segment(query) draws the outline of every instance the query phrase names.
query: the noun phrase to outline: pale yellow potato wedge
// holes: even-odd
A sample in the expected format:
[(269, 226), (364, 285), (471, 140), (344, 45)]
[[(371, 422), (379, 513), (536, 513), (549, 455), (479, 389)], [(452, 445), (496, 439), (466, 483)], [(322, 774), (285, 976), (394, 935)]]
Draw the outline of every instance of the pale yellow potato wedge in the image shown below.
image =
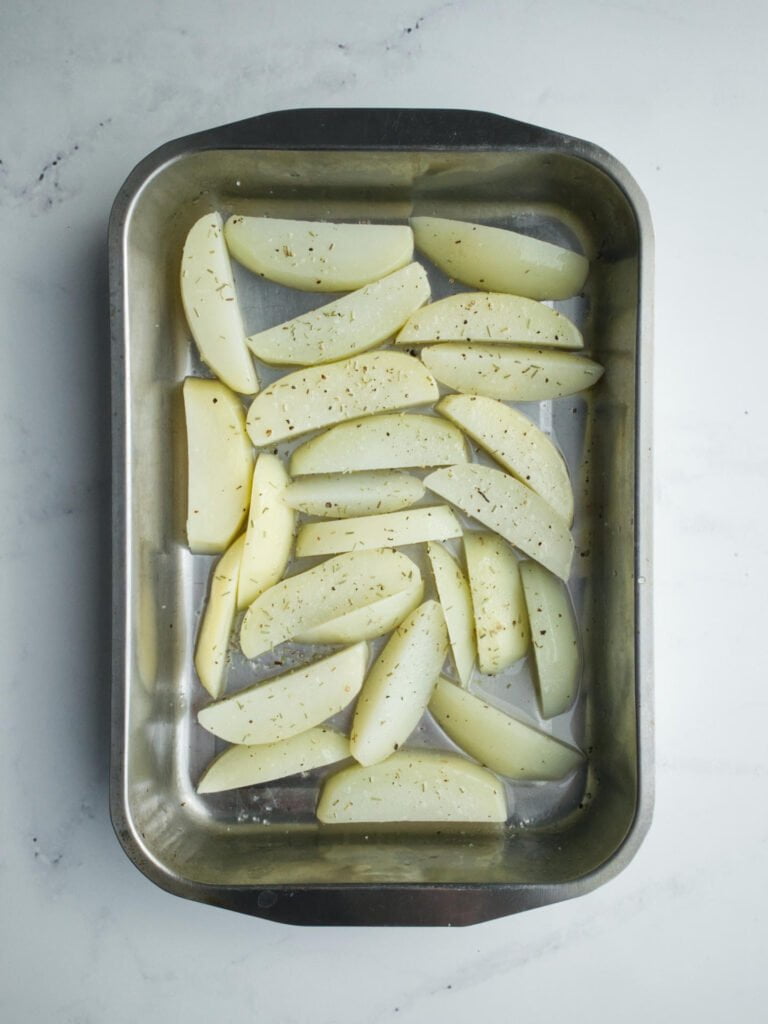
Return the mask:
[(220, 792), (277, 780), (339, 762), (349, 757), (349, 742), (346, 736), (329, 726), (317, 726), (303, 733), (273, 743), (254, 745), (233, 745), (226, 749), (208, 765), (198, 783), (197, 792), (201, 794)]
[(461, 536), (462, 528), (453, 512), (446, 505), (426, 508), (419, 508), (384, 514), (305, 524), (299, 528), (296, 543), (296, 557), (314, 556), (372, 549), (395, 547), (435, 540), (443, 540)]
[(430, 298), (430, 288), (426, 273), (420, 264), (413, 263), (340, 299), (247, 338), (247, 343), (252, 352), (264, 362), (275, 365), (315, 365), (336, 361), (376, 347), (395, 334), (412, 314)]
[(562, 314), (535, 300), (519, 296), (484, 292), (455, 294), (424, 307), (415, 313), (406, 323), (396, 338), (398, 344), (418, 345), (441, 341), (445, 342), (518, 343), (531, 346), (550, 346), (567, 349), (583, 348), (583, 337), (575, 324)]
[(579, 766), (584, 758), (581, 751), (494, 707), (442, 677), (436, 684), (428, 709), (446, 733), (458, 746), (487, 767), (505, 777), (516, 780), (547, 781), (561, 779)]
[(476, 641), (473, 608), (470, 588), (464, 573), (455, 559), (441, 543), (431, 542), (427, 544), (427, 552), (431, 566), (439, 599), (444, 613), (453, 658), (460, 681), (466, 687), (469, 683), (476, 657)]
[(524, 561), (519, 565), (531, 629), (536, 670), (535, 677), (541, 713), (544, 718), (551, 718), (568, 710), (574, 702), (579, 685), (580, 655), (577, 627), (569, 594), (563, 582), (534, 561)]
[(411, 223), (417, 248), (450, 277), (475, 288), (516, 294), (538, 299), (563, 299), (579, 294), (586, 280), (590, 264), (583, 255), (564, 248), (511, 230), (436, 217), (412, 217)]
[(467, 460), (467, 447), (462, 431), (434, 416), (409, 413), (391, 413), (382, 415), (365, 417), (340, 424), (306, 442), (295, 450), (291, 459), (291, 473), (296, 476), (320, 473), (388, 469), (422, 468), (456, 464)]
[(300, 634), (295, 638), (298, 642), (310, 644), (321, 644), (354, 643), (384, 635), (399, 625), (405, 618), (422, 601), (424, 589), (423, 579), (415, 578), (407, 588), (376, 601), (362, 608), (357, 609), (314, 627)]
[(424, 479), (426, 487), (507, 540), (512, 545), (542, 564), (562, 579), (567, 580), (570, 574), (573, 556), (574, 542), (567, 525), (541, 497), (505, 472), (478, 464), (467, 464), (437, 470)]
[(295, 512), (283, 499), (290, 479), (278, 457), (269, 453), (261, 453), (255, 464), (237, 597), (237, 607), (241, 610), (247, 607), (264, 591), (282, 578), (290, 557), (295, 525)]
[(382, 761), (404, 744), (418, 723), (425, 709), (445, 659), (448, 647), (448, 636), (442, 608), (437, 601), (427, 601), (414, 610), (397, 628), (370, 669), (357, 703), (350, 733), (350, 753), (360, 763), (368, 766)]
[(214, 735), (231, 743), (246, 744), (274, 743), (312, 728), (343, 709), (353, 700), (362, 686), (368, 657), (367, 645), (363, 642), (333, 654), (321, 660), (240, 691), (202, 709), (198, 714), (198, 723)]
[(583, 356), (554, 350), (548, 351), (521, 345), (495, 345), (448, 343), (428, 346), (421, 350), (421, 359), (436, 379), (456, 391), (510, 401), (540, 401), (579, 393), (595, 384), (603, 375), (603, 366)]
[(566, 463), (553, 442), (523, 413), (495, 399), (480, 396), (450, 395), (442, 399), (436, 407), (438, 412), (455, 423), (471, 438), (484, 449), (506, 470), (542, 497), (570, 527), (573, 520), (574, 506), (573, 492)]
[(358, 356), (339, 362), (298, 371), (286, 375), (266, 388), (251, 404), (247, 419), (248, 435), (258, 448), (354, 418), (435, 401), (438, 396), (437, 384), (420, 361), (408, 355), (387, 350)]
[(247, 510), (253, 469), (253, 454), (245, 429), (243, 409), (235, 395), (221, 382), (188, 377), (183, 383), (188, 459), (187, 535), (189, 548), (196, 553), (219, 553), (226, 549), (240, 531)]
[(285, 641), (294, 638), (351, 612), (365, 608), (384, 598), (411, 588), (421, 577), (418, 567), (405, 554), (392, 550), (346, 552), (304, 572), (281, 581), (260, 595), (245, 614), (240, 632), (240, 644), (246, 657), (253, 658)]
[(228, 647), (236, 612), (237, 590), (245, 539), (243, 534), (230, 547), (213, 568), (209, 595), (196, 642), (194, 664), (201, 683), (214, 699), (219, 698), (224, 689)]
[(247, 268), (265, 278), (300, 290), (322, 292), (351, 291), (387, 275), (409, 263), (413, 256), (413, 235), (409, 226), (397, 225), (345, 224), (260, 217), (231, 216), (226, 223), (224, 234), (231, 255)]
[(247, 346), (244, 326), (235, 290), (230, 260), (223, 238), (223, 223), (219, 212), (202, 216), (193, 226), (186, 239), (182, 255), (180, 279), (182, 303), (191, 332), (202, 359), (227, 386), (243, 394), (255, 394), (259, 388), (259, 380)]
[(329, 518), (339, 518), (393, 512), (409, 507), (422, 498), (425, 492), (424, 484), (416, 477), (396, 471), (364, 471), (345, 474), (319, 474), (296, 480), (287, 487), (283, 495), (284, 501), (291, 507), (307, 514)]
[(485, 674), (497, 674), (525, 655), (530, 643), (530, 632), (517, 559), (507, 543), (495, 533), (466, 532), (463, 536), (474, 617), (479, 669)]
[(502, 784), (491, 772), (453, 753), (428, 750), (410, 750), (394, 753), (384, 761), (372, 766), (352, 765), (330, 776), (324, 783), (316, 813), (322, 823), (430, 822), (501, 823), (507, 819), (507, 804)]

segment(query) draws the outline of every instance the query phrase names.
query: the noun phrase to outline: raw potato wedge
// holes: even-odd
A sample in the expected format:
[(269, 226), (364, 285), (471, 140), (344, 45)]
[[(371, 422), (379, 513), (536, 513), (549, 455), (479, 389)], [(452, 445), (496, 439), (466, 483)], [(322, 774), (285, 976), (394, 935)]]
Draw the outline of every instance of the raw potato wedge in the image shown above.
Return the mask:
[(506, 470), (541, 496), (570, 527), (573, 521), (574, 501), (568, 469), (562, 456), (551, 440), (524, 414), (495, 399), (477, 396), (449, 395), (442, 399), (436, 407), (438, 412), (455, 423), (471, 438), (484, 449)]
[(294, 451), (291, 461), (292, 475), (386, 469), (423, 468), (456, 464), (467, 460), (467, 446), (461, 431), (437, 417), (422, 414), (394, 413), (365, 417), (340, 424), (306, 442)]
[(356, 610), (364, 609), (382, 599), (409, 589), (422, 578), (418, 567), (402, 553), (391, 550), (349, 552), (328, 560), (302, 573), (281, 581), (260, 595), (245, 614), (240, 633), (241, 648), (246, 657), (252, 658), (308, 631)]
[(231, 216), (225, 224), (225, 239), (231, 255), (250, 270), (268, 279), (301, 290), (318, 292), (351, 291), (387, 275), (409, 263), (413, 256), (413, 235), (410, 227), (398, 225), (342, 224), (261, 217)]
[(583, 754), (578, 750), (518, 719), (508, 715), (442, 677), (438, 682), (429, 705), (429, 710), (446, 733), (458, 746), (487, 767), (510, 779), (547, 781), (561, 779), (583, 763)]
[(416, 477), (394, 471), (374, 471), (370, 472), (357, 472), (345, 475), (331, 474), (321, 474), (294, 481), (283, 493), (284, 501), (291, 507), (307, 514), (329, 518), (339, 518), (399, 511), (412, 505), (424, 496), (425, 490), (423, 483)]
[(580, 661), (578, 634), (573, 609), (567, 589), (561, 581), (535, 562), (525, 561), (519, 565), (531, 629), (536, 670), (535, 675), (541, 713), (544, 718), (550, 718), (567, 711), (575, 699), (579, 683)]
[(427, 552), (435, 581), (437, 592), (444, 614), (451, 648), (458, 675), (462, 685), (468, 686), (476, 656), (476, 642), (472, 600), (468, 582), (458, 563), (442, 544), (431, 542), (427, 544)]
[(484, 292), (455, 294), (424, 307), (415, 313), (405, 324), (396, 339), (398, 344), (427, 344), (440, 341), (448, 342), (475, 341), (487, 344), (493, 342), (578, 349), (583, 347), (583, 338), (577, 327), (562, 314), (535, 300), (519, 296)]
[(241, 610), (247, 607), (264, 591), (282, 578), (290, 557), (295, 523), (295, 513), (284, 501), (285, 490), (290, 480), (279, 458), (269, 453), (263, 453), (258, 456), (254, 470), (245, 541), (238, 587), (237, 607)]
[(403, 620), (422, 600), (424, 588), (423, 580), (419, 577), (414, 579), (407, 588), (383, 598), (363, 608), (357, 609), (310, 629), (296, 637), (297, 642), (310, 644), (355, 643), (361, 640), (382, 636), (397, 627)]
[(583, 356), (522, 346), (512, 346), (446, 343), (425, 347), (421, 352), (421, 359), (438, 381), (459, 392), (512, 401), (540, 401), (579, 393), (595, 384), (603, 374), (603, 366)]
[(247, 429), (253, 443), (258, 447), (298, 436), (303, 433), (362, 416), (435, 401), (438, 396), (437, 384), (422, 363), (409, 355), (390, 351), (383, 351), (354, 357), (344, 361), (294, 372), (286, 375), (266, 388), (251, 404), (247, 419)]
[(434, 540), (443, 540), (461, 536), (462, 528), (453, 512), (446, 505), (427, 508), (419, 508), (384, 514), (305, 524), (299, 530), (296, 543), (296, 557), (314, 556), (372, 549), (396, 547)]
[(415, 728), (429, 701), (432, 690), (440, 672), (448, 649), (448, 637), (442, 609), (437, 601), (427, 601), (412, 612), (395, 631), (370, 669), (357, 703), (350, 733), (350, 753), (360, 763), (368, 766), (382, 761), (404, 744)]
[(472, 823), (506, 821), (508, 811), (503, 786), (491, 772), (455, 754), (428, 750), (414, 750), (395, 753), (379, 764), (369, 767), (355, 765), (345, 768), (328, 778), (323, 787), (317, 809), (317, 818), (324, 823), (432, 822), (454, 821)]
[(258, 744), (273, 743), (306, 731), (345, 708), (359, 692), (365, 673), (368, 655), (367, 645), (363, 642), (347, 648), (321, 660), (250, 687), (202, 709), (198, 714), (199, 723), (215, 736), (235, 744)]
[(277, 780), (338, 762), (349, 757), (349, 743), (347, 737), (328, 726), (317, 726), (305, 732), (274, 743), (255, 745), (235, 745), (226, 749), (209, 764), (198, 783), (197, 790), (199, 794), (214, 793)]
[(435, 217), (415, 217), (410, 220), (417, 248), (450, 277), (476, 288), (511, 293), (537, 299), (564, 299), (580, 293), (587, 277), (590, 265), (584, 256), (560, 246), (506, 229)]
[(464, 541), (475, 626), (479, 669), (485, 674), (497, 674), (525, 655), (530, 643), (530, 633), (518, 562), (508, 544), (496, 534), (469, 532), (464, 534)]
[(188, 470), (187, 536), (190, 549), (196, 553), (220, 553), (228, 547), (240, 530), (247, 510), (253, 469), (253, 453), (245, 431), (243, 410), (236, 396), (226, 387), (217, 381), (187, 377), (183, 386), (187, 438)]
[(322, 307), (249, 337), (246, 342), (255, 355), (266, 363), (277, 365), (310, 365), (327, 363), (351, 356), (379, 345), (397, 332), (411, 315), (430, 298), (430, 288), (426, 273), (420, 264), (412, 263), (382, 279)]
[(567, 525), (542, 498), (505, 472), (478, 464), (465, 464), (435, 471), (424, 479), (425, 486), (454, 505), (543, 565), (562, 579), (567, 580), (570, 574), (574, 547), (574, 542)]
[(235, 616), (238, 581), (245, 539), (244, 534), (234, 542), (217, 563), (213, 570), (209, 596), (197, 638), (194, 662), (200, 682), (214, 699), (219, 698), (224, 689), (227, 652)]
[(246, 342), (246, 337), (239, 305), (235, 291), (230, 260), (223, 238), (223, 223), (219, 213), (211, 213), (199, 219), (188, 233), (183, 250), (180, 279), (182, 303), (190, 329), (202, 359), (227, 386), (243, 394), (255, 394), (259, 388), (259, 381)]

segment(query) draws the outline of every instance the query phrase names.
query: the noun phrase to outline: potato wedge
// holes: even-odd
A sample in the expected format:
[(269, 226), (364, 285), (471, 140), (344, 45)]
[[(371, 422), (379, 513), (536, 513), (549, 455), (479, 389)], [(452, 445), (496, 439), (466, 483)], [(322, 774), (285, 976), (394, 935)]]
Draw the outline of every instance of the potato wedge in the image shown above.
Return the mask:
[(567, 580), (570, 574), (574, 547), (573, 539), (566, 524), (542, 498), (505, 472), (478, 464), (465, 464), (435, 471), (424, 479), (425, 486), (454, 505), (543, 565), (562, 579)]
[(349, 757), (349, 743), (347, 737), (329, 726), (317, 726), (305, 732), (274, 743), (255, 745), (233, 745), (226, 749), (211, 762), (205, 770), (197, 786), (197, 793), (202, 794), (220, 792), (277, 780), (341, 761)]
[(424, 586), (422, 578), (418, 577), (405, 589), (378, 600), (364, 607), (352, 611), (314, 627), (300, 634), (295, 638), (298, 642), (310, 644), (347, 644), (382, 636), (397, 627), (413, 609), (422, 601)]
[(395, 334), (415, 311), (427, 302), (430, 296), (429, 281), (423, 267), (417, 263), (412, 263), (397, 271), (340, 299), (248, 338), (246, 342), (253, 353), (264, 362), (275, 365), (315, 365), (336, 361), (374, 348)]
[(426, 508), (419, 508), (384, 514), (305, 524), (299, 528), (296, 543), (296, 557), (314, 556), (372, 549), (395, 547), (435, 540), (443, 540), (461, 536), (462, 528), (453, 512), (446, 505)]
[(370, 669), (357, 703), (350, 733), (350, 753), (360, 764), (371, 765), (383, 760), (403, 745), (415, 728), (425, 709), (445, 659), (448, 647), (448, 636), (442, 608), (437, 601), (427, 601), (414, 610), (397, 628)]
[(363, 354), (340, 362), (287, 374), (266, 388), (251, 404), (247, 419), (247, 429), (253, 443), (258, 447), (298, 436), (309, 431), (329, 426), (353, 418), (434, 401), (438, 398), (437, 385), (422, 363), (408, 355), (391, 351)]
[(295, 512), (284, 502), (284, 494), (290, 479), (278, 457), (269, 453), (262, 453), (257, 458), (254, 470), (249, 511), (238, 588), (237, 609), (245, 609), (264, 591), (282, 578), (290, 557), (295, 523)]
[(196, 553), (220, 553), (228, 547), (240, 530), (247, 510), (253, 469), (253, 453), (245, 431), (243, 410), (236, 396), (226, 387), (217, 381), (188, 377), (183, 384), (187, 439), (188, 463), (187, 536), (190, 549)]
[(422, 414), (393, 413), (355, 419), (338, 425), (306, 442), (295, 450), (291, 459), (291, 473), (295, 476), (330, 472), (343, 473), (366, 470), (437, 467), (467, 461), (467, 446), (461, 431), (437, 417)]
[(493, 342), (576, 349), (583, 348), (583, 337), (575, 324), (562, 314), (535, 300), (519, 296), (484, 292), (454, 294), (420, 309), (408, 320), (397, 336), (397, 344), (415, 345), (441, 341), (446, 342), (478, 341), (487, 344)]
[(447, 343), (433, 345), (423, 348), (420, 355), (423, 362), (438, 381), (459, 392), (512, 401), (540, 401), (579, 393), (595, 384), (603, 374), (603, 366), (583, 356), (554, 350), (549, 351), (525, 346), (515, 346)]
[(510, 779), (538, 781), (557, 780), (569, 774), (584, 761), (582, 752), (522, 721), (508, 715), (442, 677), (436, 684), (428, 709), (446, 733), (458, 746), (487, 767)]
[(409, 507), (422, 498), (425, 492), (424, 484), (416, 477), (396, 471), (373, 471), (345, 474), (318, 474), (295, 481), (286, 488), (283, 495), (284, 501), (291, 507), (307, 514), (329, 518), (337, 518), (393, 512)]
[(273, 743), (306, 731), (343, 709), (353, 700), (362, 686), (368, 657), (367, 644), (363, 642), (344, 649), (321, 660), (242, 690), (204, 708), (198, 714), (198, 723), (214, 735), (229, 742), (239, 744), (256, 744)]
[(268, 279), (301, 290), (319, 292), (351, 291), (387, 275), (409, 263), (413, 256), (413, 235), (410, 227), (398, 225), (345, 224), (260, 217), (231, 216), (225, 224), (224, 235), (231, 255), (250, 270)]
[(305, 634), (309, 630), (330, 622), (350, 612), (365, 608), (384, 598), (408, 589), (421, 577), (418, 567), (402, 553), (391, 550), (349, 552), (328, 560), (304, 572), (277, 583), (258, 597), (245, 614), (240, 633), (240, 644), (246, 657), (253, 658), (285, 641)]
[(572, 525), (574, 510), (574, 497), (568, 470), (562, 455), (551, 440), (523, 413), (497, 400), (480, 396), (450, 395), (442, 399), (436, 407), (438, 412), (455, 423), (471, 438), (491, 455), (501, 466), (543, 498), (568, 525)]
[(535, 677), (541, 713), (545, 719), (566, 712), (574, 702), (579, 685), (580, 657), (578, 634), (571, 600), (564, 584), (540, 565), (532, 561), (524, 561), (519, 565), (531, 629), (536, 670)]
[(247, 346), (244, 326), (235, 290), (229, 256), (223, 238), (223, 223), (220, 213), (210, 213), (199, 219), (193, 226), (186, 239), (182, 256), (180, 278), (182, 303), (191, 332), (202, 359), (227, 386), (243, 394), (255, 394), (259, 389), (259, 380)]
[(470, 680), (476, 656), (475, 626), (470, 588), (464, 573), (456, 561), (443, 545), (436, 542), (428, 542), (427, 551), (433, 574), (438, 595), (443, 611), (454, 661), (462, 685), (467, 686)]
[(330, 776), (324, 784), (316, 812), (319, 820), (324, 823), (433, 822), (452, 821), (472, 823), (506, 821), (508, 811), (503, 786), (491, 772), (455, 754), (428, 750), (409, 750), (396, 753), (374, 766), (351, 765)]
[(201, 683), (214, 699), (219, 698), (224, 689), (227, 652), (236, 610), (238, 581), (246, 536), (241, 535), (229, 548), (213, 568), (209, 596), (197, 638), (194, 661), (196, 670)]
[(589, 269), (589, 261), (582, 255), (554, 244), (506, 229), (435, 217), (412, 217), (411, 223), (417, 248), (450, 277), (476, 288), (511, 293), (537, 299), (563, 299), (578, 294), (585, 283)]
[(530, 632), (517, 559), (507, 543), (495, 533), (466, 532), (464, 541), (475, 626), (479, 669), (484, 674), (497, 674), (525, 655), (530, 643)]

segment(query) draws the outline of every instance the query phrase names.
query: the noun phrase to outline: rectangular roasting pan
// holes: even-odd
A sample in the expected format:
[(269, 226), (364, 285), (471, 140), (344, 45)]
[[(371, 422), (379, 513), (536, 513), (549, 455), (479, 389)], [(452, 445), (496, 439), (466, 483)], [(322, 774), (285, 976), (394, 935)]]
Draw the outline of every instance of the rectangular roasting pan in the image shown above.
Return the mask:
[[(153, 882), (179, 896), (291, 924), (460, 925), (475, 923), (580, 895), (607, 881), (629, 862), (649, 826), (652, 809), (651, 435), (652, 230), (645, 200), (628, 172), (606, 152), (584, 141), (489, 113), (457, 110), (382, 109), (304, 109), (267, 114), (172, 141), (141, 161), (116, 197), (110, 224), (113, 435), (113, 684), (111, 811), (116, 834), (130, 859)], [(349, 828), (318, 826), (314, 817), (317, 775), (201, 798), (195, 792), (196, 779), (216, 748), (214, 740), (193, 722), (204, 695), (194, 673), (191, 654), (212, 560), (190, 555), (184, 544), (186, 465), (181, 383), (188, 373), (208, 375), (191, 345), (177, 289), (181, 246), (193, 221), (211, 210), (314, 219), (404, 222), (414, 212), (507, 226), (582, 250), (593, 261), (583, 296), (554, 305), (576, 320), (585, 334), (585, 350), (607, 368), (601, 383), (582, 395), (523, 408), (554, 435), (568, 462), (576, 495), (576, 556), (570, 585), (583, 640), (584, 670), (578, 706), (551, 728), (589, 753), (585, 771), (563, 783), (511, 785), (512, 818), (498, 830), (429, 827)], [(243, 276), (235, 278), (249, 334), (328, 300)], [(517, 674), (494, 697), (537, 718), (529, 677)], [(434, 297), (464, 289), (438, 274), (432, 279)], [(247, 664), (233, 665), (229, 689), (247, 684)]]

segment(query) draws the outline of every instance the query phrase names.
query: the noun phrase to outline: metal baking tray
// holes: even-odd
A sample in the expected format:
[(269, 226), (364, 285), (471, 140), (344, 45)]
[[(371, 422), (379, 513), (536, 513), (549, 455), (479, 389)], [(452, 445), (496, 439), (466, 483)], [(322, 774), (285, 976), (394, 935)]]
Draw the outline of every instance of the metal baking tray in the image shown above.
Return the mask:
[[(650, 391), (652, 233), (646, 202), (634, 181), (615, 159), (591, 143), (488, 113), (453, 110), (383, 109), (303, 109), (269, 114), (172, 141), (138, 164), (117, 195), (109, 225), (113, 385), (113, 706), (111, 809), (116, 834), (132, 862), (155, 883), (180, 896), (283, 922), (310, 924), (462, 925), (490, 919), (586, 893), (627, 865), (648, 829), (652, 807)], [(413, 211), (507, 226), (584, 251), (593, 263), (583, 296), (555, 305), (578, 321), (589, 352), (607, 368), (599, 385), (583, 395), (524, 407), (556, 438), (569, 463), (577, 498), (575, 571), (570, 586), (583, 638), (584, 674), (577, 708), (551, 725), (555, 734), (576, 740), (589, 754), (585, 770), (567, 782), (510, 786), (512, 814), (506, 826), (487, 829), (431, 827), (328, 828), (313, 819), (318, 775), (207, 797), (197, 796), (194, 783), (215, 749), (215, 740), (193, 723), (204, 696), (191, 667), (195, 635), (211, 560), (190, 555), (184, 544), (185, 446), (180, 384), (187, 373), (205, 374), (189, 341), (177, 287), (181, 244), (194, 219), (213, 209), (303, 218), (403, 222)], [(252, 332), (324, 301), (237, 272), (247, 329)], [(483, 680), (496, 704), (537, 716), (526, 667), (499, 681)], [(230, 689), (253, 678), (252, 667), (234, 658)], [(431, 271), (435, 297), (461, 288)], [(438, 731), (426, 720), (412, 743), (434, 742)]]

